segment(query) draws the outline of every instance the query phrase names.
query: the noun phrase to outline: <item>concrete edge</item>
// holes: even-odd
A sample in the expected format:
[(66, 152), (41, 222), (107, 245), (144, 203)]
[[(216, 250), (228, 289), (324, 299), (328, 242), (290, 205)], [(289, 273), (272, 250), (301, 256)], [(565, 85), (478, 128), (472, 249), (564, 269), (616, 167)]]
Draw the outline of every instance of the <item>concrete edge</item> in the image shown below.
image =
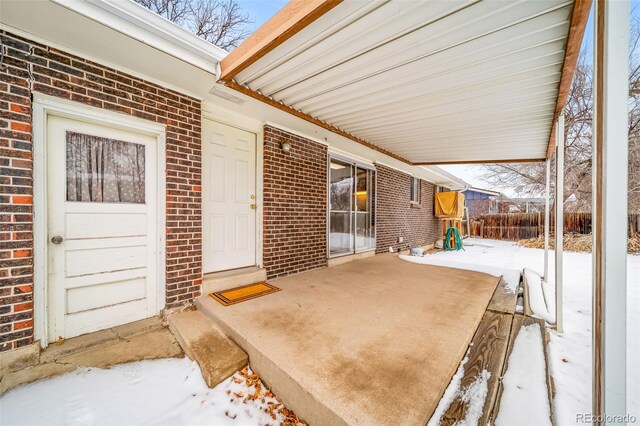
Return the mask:
[(251, 270), (241, 270), (236, 273), (230, 273), (208, 274), (204, 276), (202, 286), (202, 294), (207, 295), (213, 292), (250, 284), (266, 281), (267, 277), (267, 271), (263, 267)]
[(332, 418), (332, 422), (326, 423), (335, 426), (348, 424), (341, 416), (318, 400), (309, 392), (305, 390), (299, 382), (293, 378), (262, 353), (246, 338), (238, 333), (224, 321), (208, 310), (205, 302), (217, 303), (207, 295), (195, 299), (195, 303), (199, 310), (210, 319), (230, 339), (246, 352), (249, 358), (249, 365), (254, 372), (258, 374), (269, 388), (286, 407), (294, 411), (298, 416), (309, 424), (325, 424), (318, 419)]
[(370, 250), (365, 252), (348, 255), (337, 257), (327, 259), (327, 267), (331, 267), (363, 259), (375, 256), (376, 253), (375, 250)]
[(14, 349), (13, 350), (0, 352), (0, 379), (8, 373), (34, 366), (38, 364), (40, 360), (40, 345), (38, 340), (32, 344)]

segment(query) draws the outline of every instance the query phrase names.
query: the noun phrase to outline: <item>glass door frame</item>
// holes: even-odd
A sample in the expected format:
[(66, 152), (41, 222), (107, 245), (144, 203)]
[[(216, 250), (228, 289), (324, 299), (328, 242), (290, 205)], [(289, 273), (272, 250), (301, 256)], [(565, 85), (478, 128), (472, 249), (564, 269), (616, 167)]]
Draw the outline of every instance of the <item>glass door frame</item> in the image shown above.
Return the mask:
[[(327, 211), (326, 215), (327, 221), (326, 231), (327, 247), (327, 258), (329, 259), (352, 255), (376, 250), (376, 231), (377, 203), (377, 171), (374, 165), (366, 164), (348, 157), (337, 154), (329, 153), (327, 164)], [(331, 192), (330, 188), (331, 182), (331, 164), (333, 160), (352, 166), (351, 174), (352, 178), (352, 193), (350, 199), (350, 204), (351, 208), (349, 215), (351, 238), (352, 244), (350, 250), (344, 253), (331, 254)], [(371, 222), (370, 227), (372, 234), (373, 247), (369, 247), (358, 249), (356, 241), (356, 203), (357, 175), (357, 169), (367, 170), (374, 173), (373, 180), (371, 178), (372, 188), (368, 189), (373, 195), (373, 199), (370, 203), (371, 209), (369, 213)]]

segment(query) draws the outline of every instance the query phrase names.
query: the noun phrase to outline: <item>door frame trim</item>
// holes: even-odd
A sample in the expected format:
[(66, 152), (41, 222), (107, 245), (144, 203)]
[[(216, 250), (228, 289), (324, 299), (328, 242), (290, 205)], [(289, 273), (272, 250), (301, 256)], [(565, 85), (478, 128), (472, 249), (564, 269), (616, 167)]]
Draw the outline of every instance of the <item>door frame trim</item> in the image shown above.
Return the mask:
[(34, 268), (33, 273), (34, 339), (40, 341), (40, 346), (44, 348), (48, 346), (48, 335), (47, 258), (48, 218), (47, 193), (47, 152), (46, 147), (48, 116), (53, 115), (149, 135), (156, 138), (157, 144), (157, 244), (158, 255), (156, 260), (157, 274), (157, 300), (155, 310), (159, 311), (165, 306), (166, 296), (166, 228), (166, 199), (165, 195), (166, 181), (166, 126), (139, 118), (39, 93), (33, 92), (32, 114), (33, 122), (33, 239), (34, 249), (33, 254)]
[(256, 200), (257, 208), (256, 210), (255, 251), (256, 266), (263, 268), (263, 209), (264, 205), (263, 198), (263, 173), (264, 143), (264, 126), (266, 123), (256, 119), (229, 111), (209, 102), (202, 102), (202, 118), (252, 133), (256, 135), (256, 158), (255, 169)]
[[(378, 171), (374, 164), (362, 161), (357, 159), (359, 157), (350, 157), (339, 152), (328, 150), (327, 155), (327, 166), (326, 164), (327, 173), (326, 184), (327, 188), (326, 221), (326, 252), (328, 261), (342, 257), (353, 256), (377, 250), (377, 245), (373, 247), (359, 250), (355, 246), (355, 234), (354, 237), (354, 250), (346, 253), (331, 255), (330, 236), (331, 235), (330, 228), (331, 225), (330, 220), (331, 209), (330, 202), (331, 168), (331, 161), (335, 160), (347, 163), (357, 168), (373, 171), (376, 174), (373, 182), (373, 191), (375, 195), (373, 200), (374, 218), (375, 222), (373, 224), (375, 237), (377, 242), (377, 218), (378, 196)], [(351, 232), (355, 233), (355, 228), (352, 218), (351, 227)], [(353, 208), (353, 200), (351, 202)], [(357, 179), (354, 174), (354, 179)]]

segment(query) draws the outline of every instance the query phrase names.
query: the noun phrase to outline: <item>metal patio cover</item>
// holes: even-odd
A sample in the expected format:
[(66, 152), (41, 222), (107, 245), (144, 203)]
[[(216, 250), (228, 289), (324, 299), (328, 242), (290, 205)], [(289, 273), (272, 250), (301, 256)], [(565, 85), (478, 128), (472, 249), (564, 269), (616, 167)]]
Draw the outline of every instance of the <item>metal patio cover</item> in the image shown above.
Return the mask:
[(220, 80), (227, 86), (411, 164), (436, 164), (473, 162), (542, 161), (554, 151), (552, 124), (566, 101), (590, 7), (590, 1), (542, 0), (514, 1), (483, 0), (375, 1), (304, 0), (291, 2), (221, 61)]

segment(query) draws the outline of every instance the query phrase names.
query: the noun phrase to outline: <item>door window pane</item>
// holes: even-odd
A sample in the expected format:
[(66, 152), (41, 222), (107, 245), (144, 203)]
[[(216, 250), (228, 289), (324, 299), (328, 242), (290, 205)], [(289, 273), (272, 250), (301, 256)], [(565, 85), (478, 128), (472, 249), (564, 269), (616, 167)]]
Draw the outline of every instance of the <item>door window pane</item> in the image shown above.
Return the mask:
[(66, 132), (66, 159), (67, 201), (86, 202), (129, 203), (145, 203), (145, 145), (71, 132)]
[(356, 251), (375, 247), (375, 242), (372, 223), (372, 214), (373, 206), (372, 202), (373, 176), (373, 171), (366, 169), (356, 168), (356, 189), (355, 193), (356, 207), (354, 212), (355, 218), (355, 233)]
[(375, 171), (359, 167), (354, 164), (334, 159), (330, 160), (329, 206), (329, 256), (352, 253), (375, 248), (375, 220), (374, 216), (375, 210)]
[(343, 254), (353, 251), (353, 244), (351, 226), (352, 196), (353, 180), (352, 165), (335, 160), (331, 160), (330, 167), (329, 199), (330, 209), (329, 227), (330, 225), (329, 235), (330, 255)]

